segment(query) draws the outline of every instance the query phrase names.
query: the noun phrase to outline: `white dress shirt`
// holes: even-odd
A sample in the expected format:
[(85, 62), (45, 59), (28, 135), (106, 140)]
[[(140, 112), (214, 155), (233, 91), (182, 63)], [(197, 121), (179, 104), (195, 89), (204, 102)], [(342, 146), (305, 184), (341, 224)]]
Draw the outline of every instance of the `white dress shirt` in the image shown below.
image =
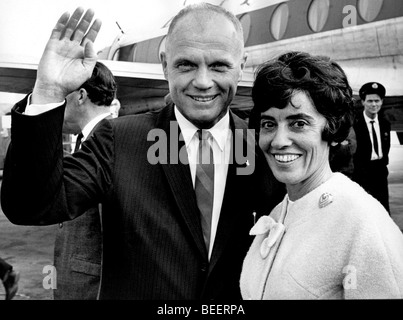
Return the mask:
[[(208, 255), (210, 259), (215, 238), (225, 189), (228, 169), (228, 165), (230, 160), (232, 135), (232, 131), (230, 129), (230, 124), (229, 111), (218, 123), (208, 130), (213, 137), (210, 142), (212, 147), (214, 160), (214, 195), (212, 217), (210, 244)], [(175, 106), (174, 111), (179, 126), (186, 146), (193, 185), (195, 188), (195, 182), (197, 158), (198, 152), (199, 140), (197, 133), (198, 128), (185, 118)]]
[[(364, 116), (365, 122), (366, 122), (370, 137), (372, 146), (371, 160), (375, 160), (382, 159), (383, 155), (382, 150), (382, 145), (380, 137), (381, 137), (380, 129), (379, 125), (378, 116), (377, 114), (374, 119), (369, 118), (364, 111)], [(376, 153), (374, 149), (374, 141), (372, 131), (372, 126), (371, 121), (374, 121), (374, 127), (376, 135), (377, 135), (378, 147), (379, 157)]]

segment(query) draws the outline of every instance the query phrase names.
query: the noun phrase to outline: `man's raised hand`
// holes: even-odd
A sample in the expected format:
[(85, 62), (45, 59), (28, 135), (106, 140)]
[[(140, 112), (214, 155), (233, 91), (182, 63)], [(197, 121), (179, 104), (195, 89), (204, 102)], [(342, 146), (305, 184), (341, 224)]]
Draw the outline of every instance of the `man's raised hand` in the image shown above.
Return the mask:
[(101, 26), (101, 21), (97, 19), (91, 24), (94, 15), (94, 11), (90, 9), (84, 13), (84, 9), (80, 7), (75, 10), (73, 14), (65, 13), (60, 17), (52, 31), (50, 38), (46, 46), (38, 67), (37, 76), (31, 102), (41, 104), (63, 101), (68, 94), (77, 89), (90, 77), (97, 60), (97, 56), (95, 51), (93, 45)]

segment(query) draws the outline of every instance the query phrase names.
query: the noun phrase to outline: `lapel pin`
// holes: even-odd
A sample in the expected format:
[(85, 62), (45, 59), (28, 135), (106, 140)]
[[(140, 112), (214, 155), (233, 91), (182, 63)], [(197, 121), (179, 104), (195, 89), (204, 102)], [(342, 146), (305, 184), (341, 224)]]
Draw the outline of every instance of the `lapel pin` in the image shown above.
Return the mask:
[(321, 208), (325, 207), (331, 203), (333, 202), (333, 196), (329, 193), (323, 193), (320, 198), (319, 201), (319, 208)]

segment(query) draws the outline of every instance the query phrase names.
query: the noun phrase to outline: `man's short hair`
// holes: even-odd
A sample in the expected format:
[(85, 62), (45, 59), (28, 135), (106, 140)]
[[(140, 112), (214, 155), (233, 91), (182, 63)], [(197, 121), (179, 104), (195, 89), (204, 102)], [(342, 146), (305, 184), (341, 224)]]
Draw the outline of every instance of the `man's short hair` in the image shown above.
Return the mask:
[(110, 106), (116, 94), (117, 87), (115, 79), (111, 71), (105, 65), (98, 61), (97, 61), (92, 74), (90, 78), (80, 87), (86, 90), (89, 98), (91, 102), (99, 106)]
[(194, 12), (214, 12), (220, 14), (224, 16), (230, 20), (234, 26), (239, 36), (242, 41), (242, 45), (244, 43), (243, 34), (243, 29), (241, 24), (239, 20), (235, 15), (224, 8), (220, 6), (218, 6), (204, 2), (200, 3), (189, 5), (182, 9), (173, 19), (169, 27), (168, 32), (168, 38), (170, 34), (171, 35), (176, 26), (181, 19), (187, 15)]

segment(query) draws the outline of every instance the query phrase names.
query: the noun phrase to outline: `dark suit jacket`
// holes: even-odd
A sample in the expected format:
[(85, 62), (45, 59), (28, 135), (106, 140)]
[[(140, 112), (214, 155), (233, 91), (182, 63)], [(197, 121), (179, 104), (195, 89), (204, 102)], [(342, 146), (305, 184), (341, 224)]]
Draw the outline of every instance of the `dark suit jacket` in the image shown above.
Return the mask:
[[(354, 157), (354, 163), (358, 170), (363, 167), (367, 167), (370, 161), (371, 161), (372, 145), (368, 128), (363, 115), (361, 111), (357, 116), (355, 122), (354, 126), (354, 130), (356, 135), (357, 144), (357, 148)], [(390, 133), (391, 127), (389, 122), (385, 119), (379, 116), (378, 117), (380, 129), (383, 158), (381, 160), (384, 165), (388, 165), (389, 161), (390, 139)]]
[(357, 149), (354, 158), (354, 169), (353, 180), (360, 184), (365, 190), (381, 202), (388, 211), (390, 211), (389, 205), (388, 176), (388, 170), (387, 166), (389, 162), (390, 138), (390, 123), (385, 119), (378, 116), (380, 131), (380, 136), (382, 147), (383, 158), (375, 161), (371, 161), (372, 145), (368, 128), (362, 113), (357, 116), (354, 128), (357, 141)]
[[(101, 205), (96, 205), (88, 210), (82, 215), (71, 221), (60, 223), (56, 236), (54, 251), (54, 264), (56, 268), (57, 276), (57, 287), (53, 292), (55, 300), (93, 300), (97, 299), (99, 290), (101, 273), (102, 249), (102, 239), (101, 220), (100, 215)], [(88, 138), (92, 136), (100, 124), (98, 122), (89, 134)], [(105, 118), (112, 119), (110, 116)]]
[[(236, 169), (246, 165), (234, 163), (229, 165), (225, 192), (212, 255), (209, 262), (202, 234), (198, 209), (188, 164), (174, 164), (169, 161), (172, 151), (170, 147), (178, 142), (177, 136), (169, 137), (170, 121), (174, 121), (173, 106), (168, 106), (158, 112), (134, 116), (127, 116), (103, 122), (91, 139), (84, 141), (82, 149), (70, 157), (63, 158), (61, 130), (64, 108), (58, 108), (36, 117), (28, 117), (20, 114), (27, 104), (25, 99), (12, 109), (12, 142), (6, 157), (1, 197), (4, 214), (15, 224), (36, 225), (52, 224), (77, 217), (99, 202), (103, 204), (102, 224), (103, 228), (103, 261), (100, 299), (240, 299), (239, 278), (243, 260), (252, 240), (249, 231), (253, 223), (252, 212), (264, 208), (266, 215), (284, 194), (273, 197), (278, 189), (260, 149), (256, 149), (256, 166), (252, 175), (238, 175)], [(156, 142), (147, 140), (149, 131), (156, 128), (168, 134), (168, 163), (152, 165), (148, 158), (148, 151)], [(231, 113), (231, 128), (246, 128), (245, 122)], [(185, 143), (179, 140), (179, 150)]]
[(0, 280), (3, 280), (5, 276), (8, 271), (12, 270), (12, 265), (8, 264), (6, 261), (1, 258), (0, 259)]

